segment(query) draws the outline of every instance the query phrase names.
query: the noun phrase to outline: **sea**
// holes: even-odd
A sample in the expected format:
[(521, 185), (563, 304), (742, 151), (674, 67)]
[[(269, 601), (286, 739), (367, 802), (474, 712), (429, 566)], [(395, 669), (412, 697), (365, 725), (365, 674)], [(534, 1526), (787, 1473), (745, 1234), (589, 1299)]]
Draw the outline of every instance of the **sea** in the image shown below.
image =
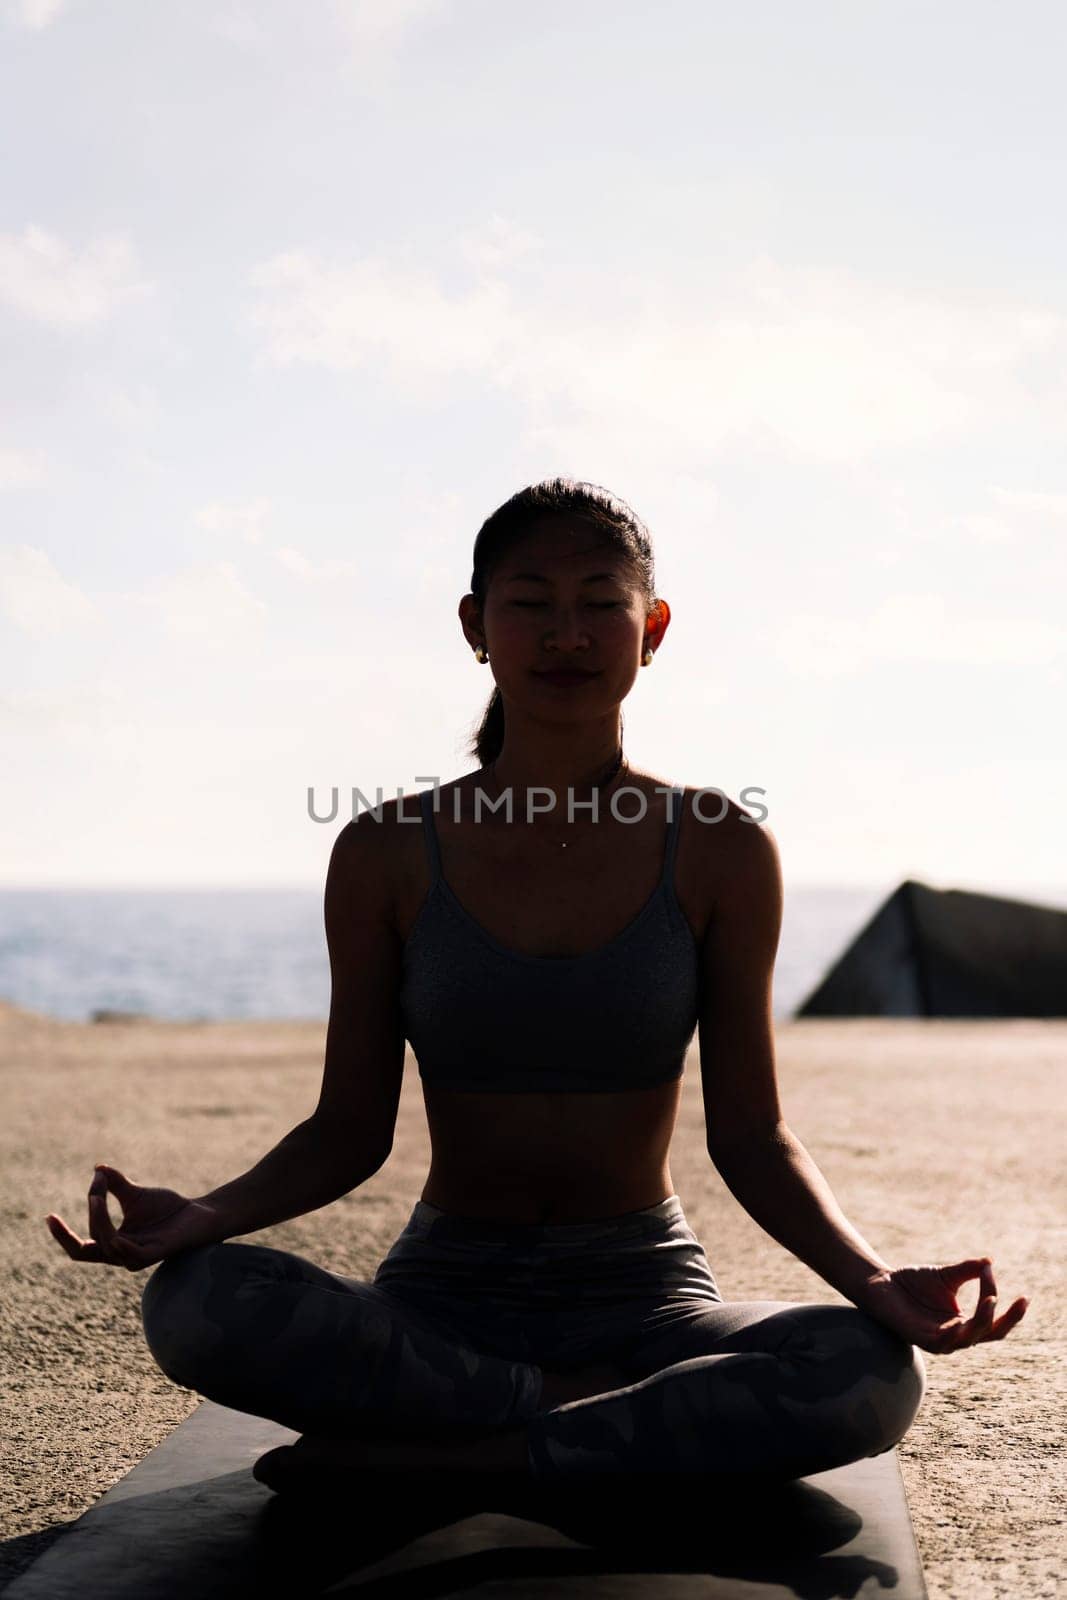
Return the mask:
[[(323, 1020), (329, 1014), (330, 978), (323, 924), (321, 888), (51, 889), (0, 888), (0, 1000), (63, 1020), (88, 1021), (96, 1010), (126, 1011), (174, 1021), (257, 1020)], [(776, 1019), (790, 1017), (895, 888), (897, 883), (870, 887), (786, 887), (783, 923), (774, 975), (773, 1008)], [(1045, 902), (1067, 907), (1067, 894), (1042, 897)]]

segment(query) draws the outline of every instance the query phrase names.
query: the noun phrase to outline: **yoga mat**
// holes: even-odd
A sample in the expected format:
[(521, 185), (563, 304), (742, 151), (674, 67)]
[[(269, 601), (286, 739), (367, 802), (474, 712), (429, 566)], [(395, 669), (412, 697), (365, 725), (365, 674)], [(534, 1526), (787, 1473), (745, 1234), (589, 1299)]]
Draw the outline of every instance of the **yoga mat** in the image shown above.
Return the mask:
[(868, 1579), (898, 1600), (928, 1600), (895, 1450), (797, 1481), (722, 1495), (708, 1478), (588, 1480), (554, 1508), (555, 1523), (464, 1505), (465, 1486), (459, 1474), (444, 1475), (438, 1492), (412, 1493), (403, 1475), (375, 1473), (373, 1490), (306, 1507), (275, 1495), (251, 1476), (251, 1465), (266, 1449), (293, 1442), (297, 1435), (273, 1423), (206, 1402), (78, 1520), (5, 1593), (5, 1600), (255, 1600), (261, 1597), (339, 1595), (384, 1598), (467, 1596), (472, 1600), (571, 1600), (796, 1600), (796, 1596), (854, 1597)]

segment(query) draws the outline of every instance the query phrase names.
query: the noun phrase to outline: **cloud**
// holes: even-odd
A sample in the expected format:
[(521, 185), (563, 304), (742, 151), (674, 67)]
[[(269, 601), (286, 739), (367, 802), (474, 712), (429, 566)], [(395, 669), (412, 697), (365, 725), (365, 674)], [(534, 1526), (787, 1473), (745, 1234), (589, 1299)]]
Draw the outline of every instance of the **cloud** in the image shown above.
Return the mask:
[(459, 235), (457, 245), (460, 255), (477, 271), (487, 273), (503, 270), (527, 255), (543, 248), (545, 242), (542, 237), (524, 229), (507, 219), (495, 214), (482, 226), (467, 230)]
[(941, 596), (920, 592), (891, 595), (870, 615), (853, 619), (807, 613), (796, 614), (770, 638), (777, 655), (791, 672), (827, 678), (847, 676), (874, 664), (950, 663), (982, 667), (1048, 665), (1067, 655), (1067, 630), (1033, 619), (950, 615)]
[(198, 509), (194, 515), (196, 524), (212, 533), (239, 536), (247, 543), (256, 544), (261, 542), (263, 535), (263, 523), (271, 509), (271, 500), (261, 497), (250, 501), (212, 502)]
[(219, 562), (163, 576), (139, 591), (129, 591), (113, 597), (159, 624), (172, 638), (206, 644), (213, 648), (225, 648), (235, 634), (244, 635), (261, 624), (268, 612), (267, 605), (248, 589), (231, 562)]
[(181, 640), (203, 640), (225, 644), (235, 633), (245, 635), (263, 621), (269, 608), (245, 586), (233, 564), (225, 561), (163, 575), (134, 590), (113, 590), (92, 599), (64, 578), (45, 551), (27, 544), (0, 547), (0, 612), (27, 634), (41, 638), (67, 634), (74, 627), (107, 622), (108, 629), (121, 631), (139, 615), (149, 623), (153, 637), (161, 631)]
[(85, 681), (59, 688), (20, 688), (0, 690), (0, 724), (9, 732), (26, 732), (33, 735), (57, 733), (67, 729), (80, 730), (112, 722), (123, 708), (123, 697), (112, 682), (97, 674), (95, 681)]
[(44, 481), (46, 474), (47, 458), (43, 450), (22, 451), (0, 448), (0, 491), (18, 489), (39, 485)]
[(160, 410), (159, 391), (144, 381), (121, 382), (109, 373), (86, 372), (72, 375), (71, 390), (79, 407), (95, 417), (106, 420), (123, 432), (134, 434), (151, 431), (158, 423)]
[(997, 503), (1009, 508), (1067, 518), (1067, 493), (1010, 490), (995, 486), (990, 486), (990, 491)]
[(406, 92), (404, 79), (405, 55), (419, 31), (428, 23), (450, 17), (452, 9), (451, 0), (333, 0), (332, 7), (340, 45), (337, 55), (337, 68), (366, 108), (376, 104), (391, 107), (396, 95)]
[(392, 50), (420, 23), (435, 16), (447, 15), (449, 8), (445, 0), (334, 0), (334, 14), (345, 37), (357, 51), (372, 51), (379, 60), (382, 52)]
[(954, 514), (944, 519), (942, 525), (944, 529), (973, 543), (981, 545), (1024, 543), (1031, 561), (1044, 544), (1053, 556), (1063, 551), (1062, 523), (1067, 516), (1067, 493), (1008, 489), (990, 484), (988, 491), (998, 510)]
[(268, 355), (278, 363), (305, 362), (343, 370), (389, 367), (397, 384), (427, 387), (435, 375), (443, 378), (461, 372), (483, 375), (505, 359), (514, 339), (516, 319), (504, 287), (484, 283), (460, 298), (449, 298), (426, 270), (401, 270), (382, 260), (369, 259), (346, 266), (332, 266), (303, 253), (286, 253), (254, 269), (251, 283), (262, 292), (250, 320), (263, 335)]
[(951, 515), (945, 519), (943, 526), (954, 535), (961, 535), (972, 542), (988, 545), (1009, 543), (1014, 536), (1014, 531), (1010, 524), (1000, 517), (979, 512)]
[(100, 236), (77, 252), (58, 236), (30, 223), (20, 235), (0, 234), (0, 301), (28, 316), (58, 326), (87, 326), (105, 320), (123, 301), (147, 293), (150, 287), (139, 277), (132, 245), (121, 235)]
[(238, 48), (253, 49), (266, 42), (267, 34), (260, 24), (249, 11), (243, 8), (234, 8), (210, 19), (209, 24), (210, 31)]
[(68, 0), (10, 0), (7, 9), (7, 14), (13, 23), (29, 30), (38, 31), (47, 27), (57, 19), (67, 8)]
[(298, 551), (290, 547), (280, 547), (275, 552), (278, 561), (288, 570), (305, 581), (328, 581), (338, 577), (355, 577), (366, 570), (366, 562), (358, 559), (344, 558), (333, 558), (320, 563), (314, 563)]
[(73, 627), (96, 623), (101, 618), (97, 608), (85, 593), (64, 579), (46, 552), (37, 547), (22, 544), (0, 548), (0, 609), (14, 625), (30, 636), (41, 638), (63, 634)]
[(705, 462), (709, 451), (726, 446), (825, 462), (851, 464), (863, 453), (967, 435), (983, 424), (1038, 414), (1047, 425), (1048, 402), (1029, 390), (1022, 368), (1029, 357), (1067, 345), (1067, 319), (1022, 303), (974, 304), (894, 291), (842, 270), (785, 266), (764, 255), (687, 291), (685, 286), (542, 265), (536, 282), (513, 294), (501, 269), (535, 242), (503, 218), (494, 217), (487, 230), (471, 232), (459, 248), (477, 272), (470, 288), (450, 292), (427, 270), (374, 256), (340, 262), (297, 251), (262, 262), (251, 275), (257, 296), (249, 316), (270, 360), (384, 375), (416, 403), (447, 393), (447, 379), (467, 375), (524, 403), (529, 420), (523, 444), (564, 459), (632, 448)]

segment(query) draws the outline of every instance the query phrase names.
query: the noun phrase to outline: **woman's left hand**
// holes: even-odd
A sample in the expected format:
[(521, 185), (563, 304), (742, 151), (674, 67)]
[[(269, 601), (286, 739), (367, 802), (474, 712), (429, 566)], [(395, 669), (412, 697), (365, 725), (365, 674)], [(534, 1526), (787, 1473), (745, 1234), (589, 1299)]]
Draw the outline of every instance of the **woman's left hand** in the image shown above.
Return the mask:
[[(1017, 1298), (999, 1318), (994, 1318), (997, 1291), (990, 1258), (974, 1258), (946, 1266), (905, 1266), (874, 1275), (855, 1298), (855, 1304), (918, 1348), (936, 1354), (947, 1354), (977, 1343), (1003, 1339), (1022, 1319), (1030, 1302), (1024, 1297)], [(962, 1314), (956, 1294), (962, 1284), (974, 1278), (979, 1278), (979, 1298), (974, 1317), (968, 1318)]]

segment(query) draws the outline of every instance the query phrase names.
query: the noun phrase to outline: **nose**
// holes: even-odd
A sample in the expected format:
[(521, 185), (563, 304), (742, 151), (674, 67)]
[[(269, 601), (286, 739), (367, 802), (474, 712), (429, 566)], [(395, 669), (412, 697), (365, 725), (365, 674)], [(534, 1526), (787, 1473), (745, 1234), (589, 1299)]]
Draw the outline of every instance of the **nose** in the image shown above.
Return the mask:
[(561, 604), (550, 616), (546, 626), (545, 641), (557, 650), (569, 652), (588, 643), (588, 629), (575, 608)]

